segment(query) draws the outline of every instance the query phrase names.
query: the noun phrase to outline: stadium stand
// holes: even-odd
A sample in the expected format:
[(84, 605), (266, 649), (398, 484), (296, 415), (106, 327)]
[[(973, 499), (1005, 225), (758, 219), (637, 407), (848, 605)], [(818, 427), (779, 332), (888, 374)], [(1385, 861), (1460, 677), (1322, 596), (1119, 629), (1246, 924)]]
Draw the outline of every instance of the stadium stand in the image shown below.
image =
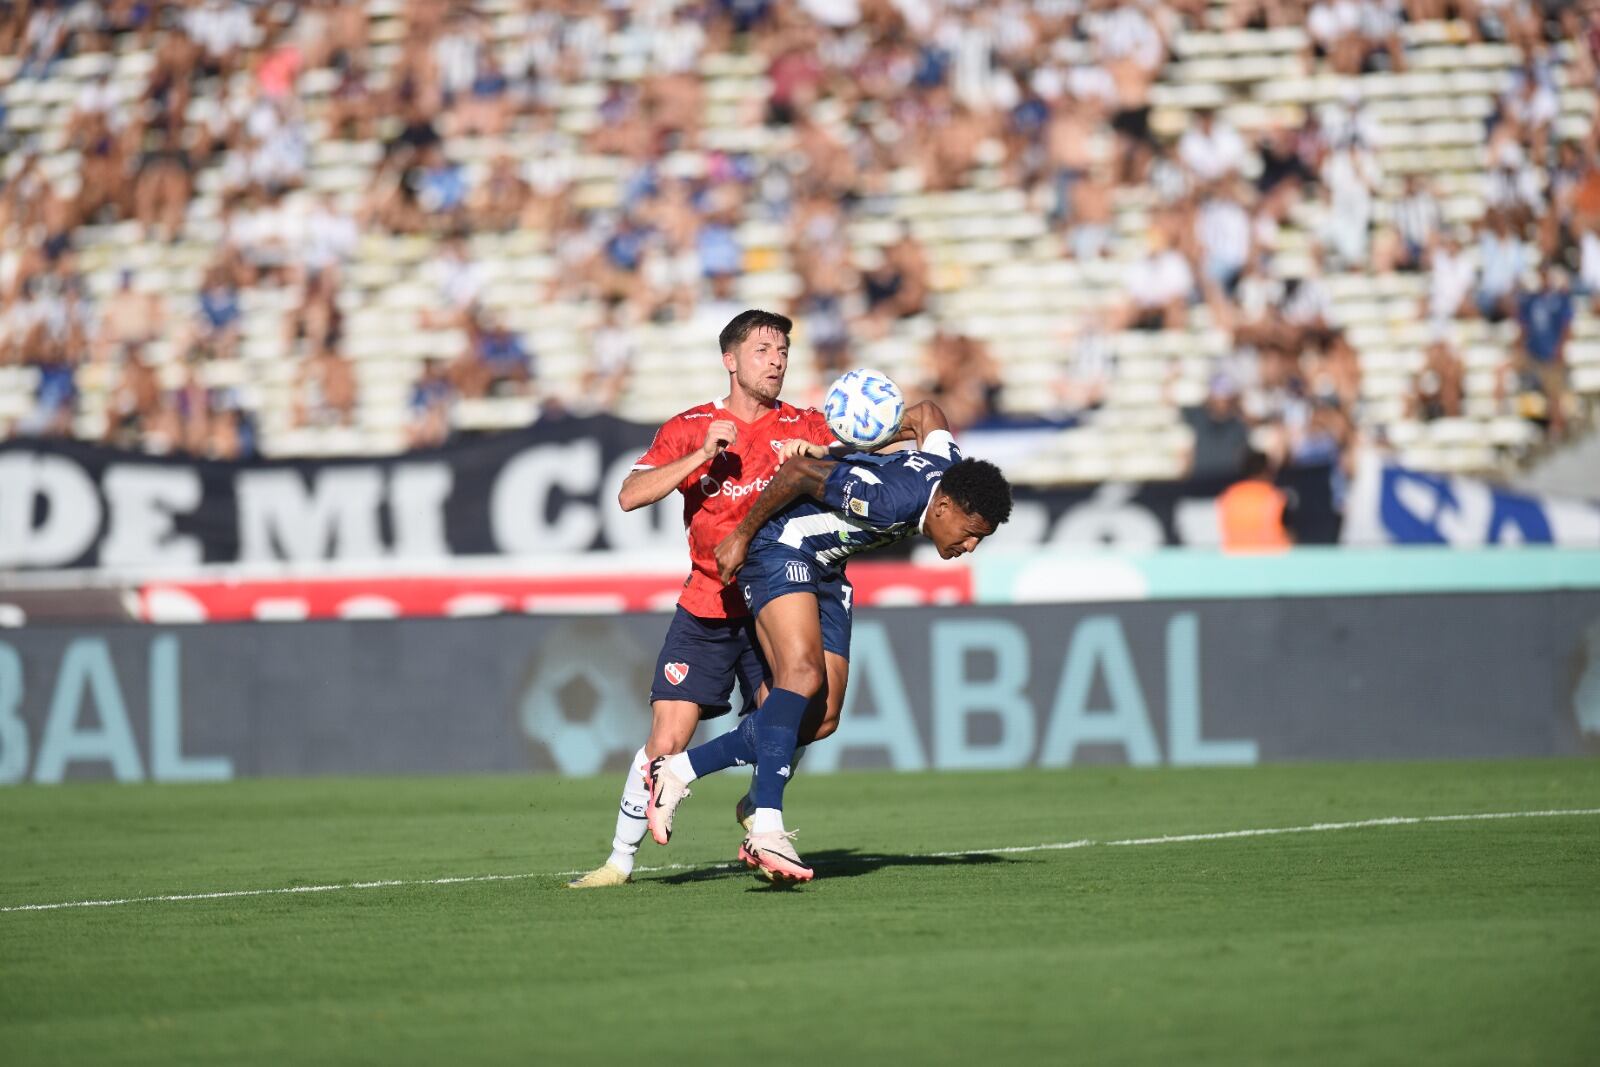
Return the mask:
[(1016, 477), (1041, 483), (1181, 477), (1191, 460), (1194, 421), (1208, 398), (1231, 398), (1256, 443), (1280, 462), (1321, 461), (1371, 439), (1425, 470), (1502, 471), (1570, 434), (1600, 390), (1600, 324), (1589, 308), (1600, 279), (1600, 132), (1594, 108), (1600, 21), (1594, 5), (1454, 5), (1463, 22), (1424, 0), (1131, 3), (1103, 0), (939, 4), (883, 0), (446, 4), (431, 0), (256, 5), (203, 0), (186, 4), (14, 4), (0, 35), (5, 187), (0, 196), (0, 428), (223, 456), (381, 453), (585, 409), (654, 422), (715, 392), (724, 374), (707, 350), (722, 322), (746, 305), (793, 311), (800, 324), (789, 395), (813, 398), (835, 368), (871, 364), (942, 398), (964, 425), (1046, 429)]

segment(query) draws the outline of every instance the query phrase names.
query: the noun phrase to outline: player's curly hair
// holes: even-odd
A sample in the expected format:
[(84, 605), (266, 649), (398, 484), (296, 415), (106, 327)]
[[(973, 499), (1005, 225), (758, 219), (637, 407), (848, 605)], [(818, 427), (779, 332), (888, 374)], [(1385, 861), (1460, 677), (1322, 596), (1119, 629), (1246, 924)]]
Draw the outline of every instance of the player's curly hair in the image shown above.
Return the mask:
[(985, 460), (966, 458), (952, 465), (945, 473), (940, 484), (940, 489), (964, 511), (981, 517), (995, 529), (1008, 520), (1012, 510), (1012, 492), (1010, 484), (997, 466)]
[(793, 323), (791, 319), (780, 314), (757, 309), (750, 309), (741, 313), (729, 322), (718, 337), (722, 352), (731, 352), (753, 332), (760, 328), (768, 328), (776, 330), (787, 338), (792, 331)]

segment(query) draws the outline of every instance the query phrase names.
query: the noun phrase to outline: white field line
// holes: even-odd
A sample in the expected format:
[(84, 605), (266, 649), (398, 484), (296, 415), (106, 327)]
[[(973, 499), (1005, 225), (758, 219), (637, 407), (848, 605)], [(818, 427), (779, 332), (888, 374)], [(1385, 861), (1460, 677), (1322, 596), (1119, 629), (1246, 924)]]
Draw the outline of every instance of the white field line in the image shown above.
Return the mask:
[[(1422, 816), (1395, 816), (1353, 821), (1101, 841), (1090, 839), (1032, 845), (902, 854), (907, 858), (956, 858), (965, 856), (1018, 854), (1076, 849), (1100, 845), (1114, 847), (1203, 842), (1231, 839), (1421, 824), (1531, 818), (1600, 816), (1600, 808), (1586, 808)], [(61, 910), (146, 903), (199, 901), (273, 895), (301, 894), (397, 887), (431, 886), (576, 876), (587, 871), (568, 871), (462, 876), (417, 880), (383, 880), (285, 887), (0, 906), (0, 913)], [(637, 873), (690, 870), (732, 869), (740, 864), (672, 864), (634, 868)], [(864, 856), (860, 859), (886, 859), (890, 856)]]

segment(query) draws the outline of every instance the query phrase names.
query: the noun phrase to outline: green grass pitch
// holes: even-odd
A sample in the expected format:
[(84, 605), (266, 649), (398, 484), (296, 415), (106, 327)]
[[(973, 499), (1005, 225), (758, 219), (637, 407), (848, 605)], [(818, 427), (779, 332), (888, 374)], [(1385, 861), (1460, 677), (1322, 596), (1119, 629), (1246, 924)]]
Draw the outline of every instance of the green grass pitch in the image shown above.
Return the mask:
[(255, 781), (213, 786), (19, 788), (0, 792), (0, 906), (166, 894), (497, 874), (533, 877), (0, 913), (0, 1063), (41, 1063), (818, 1063), (1591, 1064), (1600, 1061), (1600, 815), (1443, 822), (1214, 840), (937, 857), (930, 853), (1427, 815), (1600, 808), (1600, 761), (1285, 766), (1232, 770), (1073, 769), (1061, 772), (819, 776), (797, 782), (788, 811), (819, 880), (796, 890), (771, 890), (727, 864), (738, 846), (730, 809), (744, 781), (730, 774), (698, 784), (667, 850), (645, 842), (642, 865), (682, 864), (614, 890), (571, 892), (557, 873), (599, 863), (610, 835), (617, 787), (611, 777)]

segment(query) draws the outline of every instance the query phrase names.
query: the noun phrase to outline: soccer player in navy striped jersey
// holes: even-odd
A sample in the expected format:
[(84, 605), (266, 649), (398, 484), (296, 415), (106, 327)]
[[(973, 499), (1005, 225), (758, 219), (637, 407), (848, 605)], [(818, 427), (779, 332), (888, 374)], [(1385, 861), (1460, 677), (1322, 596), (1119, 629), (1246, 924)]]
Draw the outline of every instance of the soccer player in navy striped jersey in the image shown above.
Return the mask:
[(852, 455), (834, 461), (818, 446), (796, 441), (785, 447), (786, 460), (740, 525), (715, 548), (721, 580), (737, 582), (755, 620), (757, 635), (773, 676), (772, 688), (760, 708), (737, 728), (685, 753), (656, 759), (649, 764), (647, 822), (655, 841), (667, 844), (675, 810), (695, 778), (736, 765), (755, 764), (754, 821), (740, 848), (740, 859), (768, 878), (786, 881), (810, 881), (814, 872), (799, 859), (782, 819), (782, 801), (806, 705), (825, 683), (824, 637), (848, 647), (852, 593), (843, 568), (850, 557), (921, 533), (931, 538), (943, 559), (969, 553), (1011, 515), (1011, 489), (994, 464), (961, 457), (940, 408), (926, 401), (907, 411), (903, 432), (918, 440), (916, 449), (884, 455)]
[[(686, 410), (664, 423), (621, 487), (618, 502), (625, 512), (657, 502), (675, 491), (683, 497), (683, 519), (692, 567), (656, 663), (650, 693), (652, 724), (650, 734), (630, 764), (616, 818), (611, 853), (604, 864), (567, 883), (577, 889), (614, 887), (629, 883), (638, 847), (646, 833), (644, 771), (652, 757), (684, 751), (698, 723), (729, 712), (731, 689), (737, 684), (749, 705), (755, 703), (767, 682), (747, 604), (719, 578), (714, 548), (739, 523), (782, 463), (784, 445), (793, 440), (837, 444), (820, 411), (795, 408), (779, 399), (789, 360), (789, 318), (752, 308), (731, 319), (719, 337), (721, 357), (729, 376), (727, 396)], [(828, 737), (837, 722), (848, 672), (848, 644), (827, 647), (829, 684), (812, 721), (807, 723), (807, 739)], [(743, 797), (735, 816), (743, 824), (750, 819), (750, 806)]]

